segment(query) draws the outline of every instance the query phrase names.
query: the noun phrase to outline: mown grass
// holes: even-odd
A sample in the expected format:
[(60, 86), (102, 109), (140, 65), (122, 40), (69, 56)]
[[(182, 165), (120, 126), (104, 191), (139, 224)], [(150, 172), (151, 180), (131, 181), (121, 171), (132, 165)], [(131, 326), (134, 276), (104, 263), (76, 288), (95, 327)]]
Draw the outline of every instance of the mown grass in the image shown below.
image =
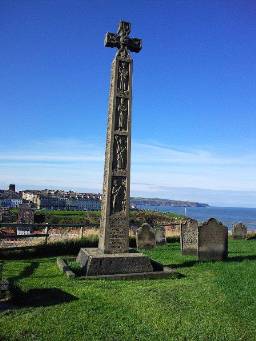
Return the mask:
[(120, 281), (80, 281), (76, 279), (68, 279), (58, 271), (55, 258), (45, 258), (26, 260), (4, 261), (4, 276), (18, 285), (20, 299), (15, 302), (19, 307), (12, 310), (6, 310), (0, 314), (0, 340), (144, 340), (181, 340), (185, 341), (226, 340), (230, 341), (247, 340), (256, 340), (256, 324), (254, 323), (256, 311), (256, 240), (229, 240), (229, 259), (225, 262), (197, 262), (195, 257), (181, 256), (178, 243), (167, 244), (145, 252), (154, 259), (175, 268), (184, 276), (179, 279)]

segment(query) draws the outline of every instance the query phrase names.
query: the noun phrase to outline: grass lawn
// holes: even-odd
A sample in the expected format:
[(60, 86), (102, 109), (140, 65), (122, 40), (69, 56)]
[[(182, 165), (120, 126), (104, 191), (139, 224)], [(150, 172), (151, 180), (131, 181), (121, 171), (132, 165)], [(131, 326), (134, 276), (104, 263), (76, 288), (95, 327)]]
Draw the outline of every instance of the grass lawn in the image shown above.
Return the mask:
[(142, 340), (211, 340), (256, 341), (256, 240), (240, 241), (229, 240), (229, 260), (225, 262), (212, 262), (200, 263), (193, 257), (181, 256), (178, 243), (168, 244), (146, 252), (152, 258), (165, 264), (174, 266), (184, 277), (177, 279), (123, 281), (80, 281), (76, 279), (70, 280), (60, 273), (57, 267), (55, 258), (46, 258), (27, 260), (4, 261), (4, 277), (15, 281), (22, 292), (18, 308), (0, 312), (0, 340)]

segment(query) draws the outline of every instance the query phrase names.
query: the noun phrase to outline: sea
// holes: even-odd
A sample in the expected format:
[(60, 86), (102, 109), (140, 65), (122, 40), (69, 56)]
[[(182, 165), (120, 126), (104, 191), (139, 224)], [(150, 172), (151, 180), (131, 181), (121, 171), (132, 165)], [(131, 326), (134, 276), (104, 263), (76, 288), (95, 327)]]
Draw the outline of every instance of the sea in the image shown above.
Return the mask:
[(162, 206), (140, 205), (136, 205), (137, 208), (140, 209), (156, 211), (163, 212), (172, 212), (186, 216), (197, 220), (201, 222), (209, 219), (214, 218), (220, 221), (224, 224), (230, 229), (232, 225), (239, 222), (243, 222), (247, 226), (248, 230), (256, 230), (256, 208), (250, 208), (228, 207), (215, 207), (211, 206), (207, 207), (180, 207)]

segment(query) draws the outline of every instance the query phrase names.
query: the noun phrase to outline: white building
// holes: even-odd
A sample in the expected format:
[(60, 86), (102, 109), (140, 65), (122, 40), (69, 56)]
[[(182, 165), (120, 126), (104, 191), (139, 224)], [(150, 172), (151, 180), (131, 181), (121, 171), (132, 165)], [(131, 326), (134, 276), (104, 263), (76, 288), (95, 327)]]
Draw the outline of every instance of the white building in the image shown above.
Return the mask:
[(36, 208), (39, 209), (63, 210), (100, 210), (101, 204), (101, 194), (85, 193), (78, 193), (71, 191), (67, 192), (56, 190), (58, 191), (50, 190), (45, 189), (41, 191), (37, 190), (28, 190), (21, 192), (22, 198), (23, 199), (35, 204)]

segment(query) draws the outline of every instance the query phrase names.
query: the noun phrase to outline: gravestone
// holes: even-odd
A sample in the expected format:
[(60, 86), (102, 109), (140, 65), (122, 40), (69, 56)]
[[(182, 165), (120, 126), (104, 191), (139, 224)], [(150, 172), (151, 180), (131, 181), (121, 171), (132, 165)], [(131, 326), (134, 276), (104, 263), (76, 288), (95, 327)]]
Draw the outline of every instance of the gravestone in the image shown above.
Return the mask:
[(232, 235), (233, 239), (246, 239), (247, 235), (247, 228), (244, 224), (240, 222), (241, 223), (234, 224), (232, 230)]
[(24, 203), (24, 204), (19, 205), (18, 216), (18, 220), (17, 222), (21, 224), (33, 224), (34, 222), (34, 210), (35, 209), (31, 208), (30, 204), (28, 204)]
[(106, 275), (111, 276), (116, 274), (139, 273), (144, 277), (144, 273), (151, 273), (154, 269), (151, 261), (148, 257), (140, 253), (129, 253), (129, 219), (130, 197), (130, 168), (131, 146), (131, 112), (132, 90), (132, 66), (133, 62), (129, 51), (134, 52), (139, 52), (142, 47), (141, 40), (136, 38), (129, 38), (131, 27), (130, 23), (121, 21), (118, 30), (117, 34), (111, 33), (107, 33), (105, 39), (105, 47), (116, 47), (118, 50), (112, 64), (108, 114), (108, 122), (106, 144), (103, 189), (99, 242), (98, 249), (89, 249), (82, 248), (77, 256), (77, 260), (86, 276), (96, 276), (98, 277)]
[(213, 218), (212, 218), (198, 226), (198, 256), (199, 260), (223, 260), (227, 258), (228, 254), (228, 228), (220, 222)]
[(137, 230), (136, 235), (136, 240), (137, 248), (140, 249), (152, 248), (155, 247), (156, 243), (155, 233), (152, 227), (147, 223), (145, 223)]
[(197, 255), (198, 251), (198, 223), (196, 220), (190, 219), (183, 223), (181, 225), (180, 237), (181, 251), (183, 255)]
[(164, 244), (166, 243), (166, 239), (165, 228), (162, 226), (158, 226), (160, 227), (156, 227), (154, 231), (155, 232), (155, 236), (156, 244)]

